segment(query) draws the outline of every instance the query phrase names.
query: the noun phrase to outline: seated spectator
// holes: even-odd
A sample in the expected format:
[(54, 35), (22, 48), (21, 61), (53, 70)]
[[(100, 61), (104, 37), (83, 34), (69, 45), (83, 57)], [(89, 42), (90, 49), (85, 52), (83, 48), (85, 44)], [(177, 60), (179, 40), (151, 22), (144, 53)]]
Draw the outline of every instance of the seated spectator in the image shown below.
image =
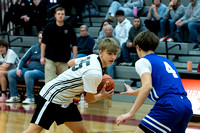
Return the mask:
[[(45, 3), (40, 1), (42, 0), (33, 0), (33, 4), (31, 6), (31, 10), (29, 14), (30, 20), (30, 22), (32, 26), (36, 26), (37, 30), (38, 31), (42, 31), (44, 27), (46, 24), (47, 12), (47, 8), (45, 7), (48, 7), (44, 4)], [(31, 31), (29, 32), (32, 32), (32, 28)]]
[(61, 5), (64, 9), (65, 8), (66, 15), (71, 16), (72, 14), (72, 7), (74, 7), (76, 11), (76, 17), (77, 23), (82, 23), (82, 12), (85, 6), (85, 4), (89, 1), (87, 0), (61, 0)]
[(40, 47), (41, 43), (42, 36), (42, 32), (39, 32), (38, 37), (39, 44), (33, 45), (25, 54), (21, 59), (17, 68), (13, 70), (9, 71), (8, 76), (10, 92), (11, 97), (9, 98), (11, 99), (6, 100), (6, 102), (11, 103), (20, 102), (21, 100), (18, 91), (17, 85), (17, 81), (25, 81), (26, 86), (26, 90), (27, 98), (22, 103), (29, 104), (35, 103), (34, 92), (34, 81), (36, 81), (40, 79), (44, 79), (44, 65), (41, 65), (40, 61), (41, 51)]
[[(29, 23), (30, 18), (26, 15), (29, 14), (30, 10), (30, 5), (29, 1), (25, 0), (17, 0), (16, 2), (12, 2), (8, 10), (9, 11), (5, 13), (4, 18), (3, 24), (2, 27), (2, 31), (8, 32), (7, 31), (7, 27), (9, 22), (12, 22), (16, 26), (21, 25), (24, 29), (24, 34), (27, 35), (32, 35), (32, 33), (30, 32), (32, 28), (30, 22)], [(19, 36), (19, 33), (15, 33), (18, 34)]]
[[(170, 34), (171, 34), (176, 31), (176, 27), (175, 22), (183, 16), (185, 12), (185, 7), (181, 4), (180, 0), (170, 0), (168, 7), (168, 8), (165, 12), (163, 16), (163, 20), (162, 18), (160, 21), (161, 37), (164, 37)], [(172, 35), (171, 37), (174, 41), (175, 38), (176, 40), (175, 35)]]
[(7, 87), (8, 71), (15, 68), (16, 68), (19, 61), (19, 59), (17, 55), (13, 50), (8, 48), (8, 43), (4, 40), (0, 40), (0, 83), (2, 91), (1, 97), (0, 98), (0, 102), (5, 102), (5, 100), (6, 100), (8, 96), (7, 95)]
[(88, 34), (88, 27), (86, 25), (82, 25), (80, 28), (80, 37), (77, 38), (77, 43), (78, 53), (76, 57), (77, 58), (86, 56), (93, 53), (93, 50), (92, 52), (95, 43), (94, 39), (89, 35)]
[(160, 21), (167, 8), (162, 2), (162, 0), (152, 0), (153, 2), (153, 3), (150, 8), (147, 15), (147, 19), (144, 21), (145, 25), (150, 31), (155, 33), (157, 36), (160, 29)]
[(121, 47), (123, 43), (127, 41), (128, 37), (128, 35), (129, 31), (132, 26), (131, 22), (127, 19), (125, 18), (124, 13), (122, 10), (118, 10), (116, 13), (117, 21), (118, 21), (116, 26), (114, 32), (115, 37), (119, 40), (120, 44), (120, 48)]
[(122, 6), (119, 2), (115, 1), (112, 2), (111, 6), (110, 6), (106, 15), (105, 19), (107, 19), (111, 22), (114, 22), (114, 16), (118, 10), (120, 10), (124, 11), (125, 16), (133, 16), (133, 7), (137, 7), (137, 9), (138, 11), (142, 9), (143, 5), (143, 0), (130, 0), (127, 2)]
[(145, 30), (146, 30), (146, 28), (143, 24), (140, 18), (138, 17), (134, 17), (133, 22), (132, 21), (133, 26), (131, 28), (129, 32), (129, 34), (127, 42), (126, 42), (122, 44), (121, 53), (122, 59), (122, 63), (121, 63), (118, 65), (129, 66), (133, 65), (133, 63), (131, 61), (130, 57), (130, 53), (136, 53), (136, 49), (133, 45), (133, 41), (136, 36), (141, 32)]
[[(118, 43), (120, 46), (119, 41), (114, 35), (113, 37), (113, 29), (112, 25), (109, 24), (105, 26), (105, 35), (102, 36), (98, 38), (93, 49), (93, 53), (95, 54), (99, 54), (99, 44), (102, 39), (107, 38), (114, 38)], [(118, 63), (119, 61), (120, 53), (118, 53), (117, 57), (113, 64), (112, 65), (108, 65), (106, 68), (107, 72), (107, 74), (113, 78), (114, 78), (114, 71), (115, 67)]]
[(186, 12), (183, 17), (178, 20), (175, 24), (177, 25), (177, 30), (181, 31), (177, 34), (177, 37), (179, 42), (183, 42), (183, 37), (184, 39), (183, 35), (184, 31), (188, 31), (189, 29), (189, 38), (191, 42), (195, 44), (196, 45), (192, 48), (195, 50), (199, 50), (200, 46), (198, 45), (200, 45), (198, 41), (198, 33), (200, 33), (200, 2), (197, 0), (191, 0), (185, 12)]
[(98, 37), (101, 36), (105, 35), (105, 33), (104, 29), (106, 25), (110, 24), (110, 21), (106, 20), (104, 20), (101, 24), (98, 34)]

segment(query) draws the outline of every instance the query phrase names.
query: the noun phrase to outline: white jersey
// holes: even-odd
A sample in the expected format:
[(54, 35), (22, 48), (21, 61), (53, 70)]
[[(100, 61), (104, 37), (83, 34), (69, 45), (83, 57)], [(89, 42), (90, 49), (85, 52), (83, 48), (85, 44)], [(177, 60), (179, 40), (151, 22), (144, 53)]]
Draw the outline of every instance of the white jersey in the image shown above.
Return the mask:
[(97, 87), (101, 81), (102, 79), (102, 68), (100, 58), (96, 55), (93, 54), (88, 56), (76, 59), (75, 58), (75, 63), (76, 65), (67, 70), (61, 74), (56, 78), (49, 82), (44, 86), (40, 92), (40, 95), (48, 101), (52, 102), (56, 104), (61, 104), (61, 107), (66, 107), (73, 101), (73, 97), (78, 94), (79, 94), (84, 91), (90, 93), (97, 93)]

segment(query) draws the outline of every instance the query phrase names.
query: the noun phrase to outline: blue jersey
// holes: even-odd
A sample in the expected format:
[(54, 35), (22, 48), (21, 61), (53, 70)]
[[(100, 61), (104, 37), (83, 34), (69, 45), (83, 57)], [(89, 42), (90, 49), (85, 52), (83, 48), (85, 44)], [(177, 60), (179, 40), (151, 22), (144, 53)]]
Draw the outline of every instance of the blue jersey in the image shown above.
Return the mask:
[[(156, 101), (163, 96), (167, 94), (173, 94), (184, 95), (186, 96), (187, 94), (182, 84), (181, 79), (173, 63), (167, 59), (163, 57), (158, 56), (155, 54), (150, 54), (143, 57), (143, 58), (148, 60), (150, 64), (151, 68), (152, 83), (153, 87), (148, 97), (150, 99), (153, 101)], [(145, 67), (147, 66), (142, 66)]]

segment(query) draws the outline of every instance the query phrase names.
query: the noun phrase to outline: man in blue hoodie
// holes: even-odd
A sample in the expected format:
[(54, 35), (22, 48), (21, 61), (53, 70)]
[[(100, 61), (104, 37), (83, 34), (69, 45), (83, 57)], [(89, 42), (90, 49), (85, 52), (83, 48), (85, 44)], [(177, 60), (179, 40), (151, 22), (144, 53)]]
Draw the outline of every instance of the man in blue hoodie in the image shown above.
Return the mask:
[(33, 93), (34, 85), (34, 81), (41, 79), (44, 79), (44, 65), (43, 65), (40, 63), (41, 51), (40, 47), (42, 38), (42, 32), (39, 32), (38, 36), (39, 44), (33, 45), (25, 54), (21, 59), (19, 63), (18, 68), (10, 71), (8, 73), (9, 87), (11, 96), (10, 99), (6, 100), (6, 102), (10, 103), (14, 103), (22, 101), (21, 100), (19, 96), (19, 94), (17, 86), (17, 81), (25, 81), (26, 87), (27, 98), (22, 102), (25, 104), (33, 104), (35, 103), (34, 92)]

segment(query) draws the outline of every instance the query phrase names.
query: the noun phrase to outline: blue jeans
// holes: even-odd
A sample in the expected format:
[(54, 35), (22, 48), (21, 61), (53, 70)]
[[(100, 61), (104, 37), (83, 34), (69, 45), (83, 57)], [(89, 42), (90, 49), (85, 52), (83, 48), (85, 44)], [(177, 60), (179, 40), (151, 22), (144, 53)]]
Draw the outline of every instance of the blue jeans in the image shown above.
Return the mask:
[(122, 6), (119, 2), (115, 1), (114, 0), (109, 8), (105, 18), (106, 19), (111, 15), (109, 14), (113, 14), (116, 15), (114, 14), (118, 11), (116, 10), (120, 10), (124, 11), (124, 15), (127, 16), (133, 16), (133, 9), (129, 8), (126, 8), (122, 7)]
[(22, 69), (22, 73), (21, 77), (18, 77), (16, 73), (16, 69), (12, 70), (9, 71), (8, 74), (9, 87), (11, 96), (15, 96), (19, 95), (18, 89), (17, 86), (17, 81), (25, 81), (26, 86), (26, 90), (27, 98), (34, 98), (34, 91), (33, 93), (34, 87), (34, 82), (35, 80), (44, 79), (44, 72), (34, 69), (36, 70), (29, 70), (25, 68)]
[(182, 25), (181, 27), (177, 27), (177, 30), (181, 31), (179, 32), (181, 33), (177, 34), (178, 41), (183, 42), (184, 34), (183, 35), (184, 31), (188, 31), (189, 29), (189, 39), (193, 44), (194, 42), (196, 46), (199, 46), (198, 37), (198, 33), (200, 33), (200, 22), (190, 22), (190, 23)]
[[(167, 35), (172, 33), (175, 32), (176, 28), (175, 21), (176, 23), (176, 20), (170, 19), (161, 19), (160, 22), (160, 28), (162, 36), (163, 37), (167, 36)], [(167, 29), (168, 27), (170, 31), (169, 32), (171, 33), (167, 33)], [(171, 38), (175, 38), (175, 36), (171, 36)]]
[(131, 61), (130, 57), (130, 53), (136, 53), (136, 49), (137, 48), (133, 47), (130, 48), (126, 46), (127, 42), (126, 42), (122, 44), (121, 50), (122, 58), (122, 62), (130, 63)]
[(115, 60), (112, 65), (108, 65), (106, 68), (107, 74), (113, 78), (115, 78), (114, 75), (115, 71), (113, 70), (115, 70), (115, 66), (118, 64), (118, 60)]

